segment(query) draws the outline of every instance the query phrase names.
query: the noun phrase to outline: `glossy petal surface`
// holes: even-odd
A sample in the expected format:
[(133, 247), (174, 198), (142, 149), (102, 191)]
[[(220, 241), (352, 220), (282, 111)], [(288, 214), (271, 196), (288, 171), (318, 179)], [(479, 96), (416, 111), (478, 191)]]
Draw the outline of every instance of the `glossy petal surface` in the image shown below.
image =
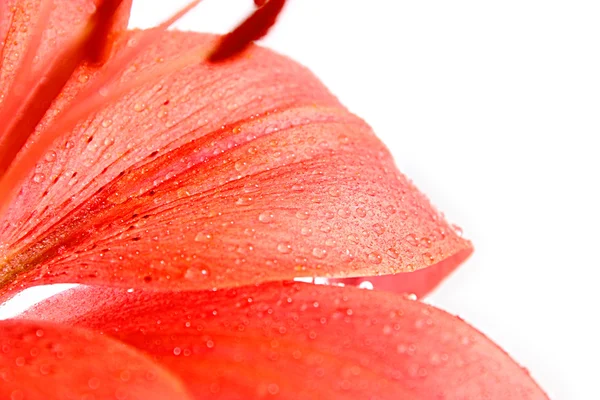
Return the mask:
[(189, 398), (179, 380), (163, 369), (157, 366), (147, 357), (134, 349), (114, 340), (89, 331), (37, 321), (6, 320), (0, 322), (0, 398), (14, 400), (113, 399), (144, 400), (185, 399)]
[[(388, 151), (363, 121), (346, 111), (316, 78), (302, 66), (269, 51), (254, 46), (242, 58), (216, 66), (203, 64), (194, 57), (209, 50), (219, 38), (210, 35), (168, 32), (127, 69), (120, 82), (125, 85), (140, 74), (151, 73), (170, 60), (189, 57), (189, 67), (163, 77), (109, 105), (59, 140), (32, 174), (0, 224), (0, 256), (5, 295), (13, 289), (37, 283), (78, 282), (127, 287), (180, 288), (196, 289), (232, 286), (304, 276), (358, 276), (406, 272), (429, 266), (461, 252), (469, 255), (472, 245), (458, 236), (409, 180), (398, 172)], [(52, 128), (53, 116), (68, 108), (73, 95), (95, 79), (103, 79), (101, 71), (83, 67), (76, 75), (39, 129)], [(132, 37), (122, 37), (117, 48), (136, 44)]]
[(172, 293), (153, 293), (85, 287), (62, 293), (26, 313), (27, 318), (42, 318), (99, 330), (149, 353), (183, 379), (193, 393), (202, 398), (209, 392), (212, 399), (256, 399), (274, 396), (297, 399), (363, 399), (367, 398), (388, 399), (547, 399), (524, 369), (516, 364), (499, 348), (461, 320), (433, 307), (392, 294), (357, 289), (294, 283), (272, 283), (228, 290)]

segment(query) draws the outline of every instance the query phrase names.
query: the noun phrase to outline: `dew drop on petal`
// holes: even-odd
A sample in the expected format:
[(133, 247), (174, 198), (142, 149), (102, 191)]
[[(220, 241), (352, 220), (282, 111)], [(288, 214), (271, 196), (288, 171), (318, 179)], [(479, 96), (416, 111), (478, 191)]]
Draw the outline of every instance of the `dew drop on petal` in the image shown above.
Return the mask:
[(318, 259), (322, 259), (326, 257), (327, 253), (327, 250), (321, 248), (315, 247), (314, 249), (313, 247), (312, 254), (313, 256)]
[(309, 212), (307, 211), (297, 211), (295, 215), (297, 219), (302, 220), (307, 220), (309, 217)]
[(336, 187), (330, 187), (328, 191), (329, 195), (333, 197), (340, 197), (341, 195), (341, 191)]
[(418, 242), (414, 234), (408, 234), (405, 238), (406, 242), (410, 244), (410, 245), (415, 247), (418, 246)]
[(377, 223), (373, 225), (373, 230), (378, 236), (382, 235), (385, 231), (385, 227), (381, 224), (379, 223)]
[(259, 214), (258, 219), (260, 222), (265, 223), (269, 223), (273, 221), (274, 220), (274, 216), (272, 212), (266, 211)]
[(463, 230), (460, 226), (456, 225), (452, 225), (452, 228), (459, 237), (462, 237), (463, 235)]
[(350, 216), (350, 212), (347, 209), (343, 208), (337, 211), (338, 216), (340, 216), (342, 218), (348, 218)]
[(362, 281), (358, 286), (358, 288), (368, 290), (372, 290), (374, 289), (374, 285), (369, 281)]
[(90, 389), (94, 390), (99, 388), (100, 386), (100, 380), (97, 378), (93, 377), (88, 380), (88, 385)]
[(274, 383), (272, 383), (267, 386), (267, 390), (269, 394), (273, 395), (277, 395), (279, 393), (279, 389), (280, 390), (278, 385)]
[(55, 160), (57, 155), (55, 151), (51, 150), (47, 153), (46, 152), (45, 159), (46, 161), (51, 162)]
[(381, 264), (382, 260), (382, 257), (380, 253), (376, 252), (373, 252), (368, 255), (368, 261), (373, 264)]
[(278, 253), (279, 252), (283, 254), (288, 254), (292, 252), (292, 249), (290, 244), (286, 242), (287, 243), (279, 243), (277, 246)]
[(35, 183), (40, 183), (44, 181), (45, 179), (45, 175), (41, 173), (35, 173), (32, 179)]
[(204, 232), (200, 232), (195, 236), (194, 240), (197, 242), (204, 242), (211, 241), (213, 238), (213, 236), (209, 233)]

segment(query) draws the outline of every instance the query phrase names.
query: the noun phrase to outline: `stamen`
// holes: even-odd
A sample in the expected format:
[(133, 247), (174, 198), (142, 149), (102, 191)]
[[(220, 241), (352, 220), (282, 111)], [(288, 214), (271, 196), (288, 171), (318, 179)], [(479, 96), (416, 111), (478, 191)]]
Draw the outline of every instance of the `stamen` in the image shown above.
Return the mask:
[(277, 18), (284, 6), (286, 2), (285, 0), (255, 0), (255, 5), (263, 5), (234, 30), (223, 37), (221, 41), (209, 57), (208, 61), (213, 63), (220, 62), (237, 55), (247, 48), (252, 42), (261, 38), (267, 34), (269, 30), (275, 23)]
[(84, 58), (93, 64), (102, 64), (107, 60), (111, 50), (112, 43), (109, 39), (109, 33), (114, 21), (114, 14), (122, 2), (122, 0), (105, 0), (102, 7), (98, 8), (96, 14), (96, 18), (99, 22), (93, 33), (92, 33), (87, 45), (87, 56)]

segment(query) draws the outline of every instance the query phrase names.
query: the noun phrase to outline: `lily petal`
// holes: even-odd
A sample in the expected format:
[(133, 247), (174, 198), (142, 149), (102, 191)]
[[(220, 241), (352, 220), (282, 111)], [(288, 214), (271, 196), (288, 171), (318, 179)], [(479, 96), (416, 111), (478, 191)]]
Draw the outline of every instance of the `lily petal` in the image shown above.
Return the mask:
[[(15, 77), (32, 42), (39, 33), (37, 25), (41, 14), (49, 0), (9, 0), (0, 2), (0, 34), (2, 49), (0, 56), (0, 93), (7, 93)], [(33, 72), (47, 65), (61, 48), (73, 38), (77, 31), (74, 27), (84, 24), (89, 17), (103, 0), (53, 0), (52, 9), (47, 24), (42, 25), (43, 31), (36, 56), (33, 62)], [(119, 10), (113, 20), (112, 31), (120, 31), (126, 28), (129, 16), (132, 0), (124, 0), (119, 7)], [(0, 105), (7, 103), (9, 99), (0, 95)]]
[(57, 295), (23, 314), (28, 318), (39, 318), (99, 330), (146, 352), (182, 378), (193, 395), (204, 398), (208, 392), (213, 399), (256, 399), (278, 394), (283, 398), (307, 399), (326, 398), (365, 399), (466, 399), (485, 398), (509, 400), (547, 399), (545, 395), (527, 373), (486, 337), (459, 319), (433, 307), (395, 295), (381, 292), (297, 283), (272, 283), (228, 290), (172, 293), (129, 291), (92, 287), (82, 287)]
[(94, 332), (37, 321), (13, 320), (0, 321), (0, 398), (5, 399), (47, 400), (60, 399), (124, 399), (137, 400), (189, 399), (181, 382), (167, 371), (153, 363), (150, 358), (122, 343)]
[[(252, 283), (310, 276), (346, 277), (409, 272), (451, 259), (451, 270), (473, 250), (470, 243), (459, 236), (406, 177), (398, 172), (388, 151), (362, 120), (348, 112), (307, 69), (281, 56), (255, 46), (237, 60), (215, 66), (193, 59), (198, 52), (209, 51), (220, 38), (209, 35), (168, 32), (127, 69), (120, 81), (124, 86), (141, 73), (151, 73), (167, 61), (189, 56), (190, 67), (156, 79), (156, 84), (141, 88), (96, 113), (58, 141), (30, 177), (0, 223), (0, 294), (34, 284), (73, 282), (130, 287), (197, 289), (237, 286)], [(73, 96), (96, 79), (106, 79), (101, 70), (84, 66), (74, 77), (39, 128), (53, 130), (53, 115), (68, 111)], [(119, 49), (131, 45), (131, 33), (114, 45)]]

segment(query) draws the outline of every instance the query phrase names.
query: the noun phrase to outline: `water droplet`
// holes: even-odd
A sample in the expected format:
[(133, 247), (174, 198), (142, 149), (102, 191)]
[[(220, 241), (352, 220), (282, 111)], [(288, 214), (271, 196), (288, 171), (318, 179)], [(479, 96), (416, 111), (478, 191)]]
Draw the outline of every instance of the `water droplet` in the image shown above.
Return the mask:
[(331, 227), (328, 225), (323, 225), (319, 228), (321, 232), (328, 233), (331, 231)]
[(78, 81), (81, 83), (86, 83), (89, 79), (89, 75), (87, 74), (80, 74), (78, 77)]
[(112, 137), (109, 137), (105, 138), (103, 143), (104, 143), (105, 146), (109, 146), (113, 144), (114, 142), (114, 138)]
[(304, 236), (310, 236), (312, 233), (312, 229), (310, 228), (305, 227), (301, 228), (301, 234)]
[(337, 213), (341, 218), (348, 218), (350, 215), (350, 213), (348, 209), (344, 208), (343, 209), (339, 209)]
[(367, 215), (365, 214), (367, 214), (365, 209), (359, 207), (359, 208), (356, 209), (356, 213), (358, 217), (363, 218)]
[(100, 381), (98, 378), (94, 377), (93, 377), (88, 380), (88, 385), (90, 389), (94, 390), (99, 388), (100, 386)]
[(235, 170), (239, 172), (243, 171), (246, 167), (246, 162), (242, 161), (236, 161), (234, 164), (234, 166)]
[(46, 161), (51, 162), (55, 160), (57, 155), (55, 151), (51, 150), (47, 153), (46, 152), (45, 159)]
[(260, 222), (265, 223), (269, 223), (273, 221), (274, 220), (274, 216), (272, 212), (266, 211), (259, 214), (258, 218)]
[(381, 264), (382, 260), (382, 257), (380, 253), (376, 252), (373, 252), (368, 255), (368, 261), (372, 263), (373, 264)]
[(160, 120), (161, 119), (165, 118), (168, 114), (168, 111), (166, 109), (162, 108), (158, 111), (157, 116)]
[(137, 112), (141, 112), (145, 109), (145, 105), (141, 103), (135, 103), (133, 107), (134, 111)]
[(463, 235), (463, 230), (460, 226), (456, 225), (453, 224), (451, 227), (459, 237), (462, 237)]
[(110, 119), (104, 119), (101, 123), (102, 127), (107, 128), (111, 126), (113, 121)]
[(181, 353), (182, 352), (181, 348), (177, 347), (176, 346), (173, 350), (173, 354), (176, 356), (179, 356)]
[(187, 269), (184, 275), (184, 278), (193, 281), (206, 278), (209, 274), (209, 271), (205, 269), (200, 269), (193, 267)]
[(438, 228), (434, 229), (434, 235), (437, 240), (444, 240), (446, 236), (446, 231), (442, 228)]
[(326, 257), (327, 253), (327, 250), (321, 248), (315, 247), (312, 251), (313, 256), (318, 259), (322, 259)]
[(394, 259), (398, 260), (400, 258), (400, 254), (398, 250), (397, 249), (392, 247), (387, 250), (387, 255)]
[(333, 197), (339, 197), (341, 196), (341, 192), (339, 188), (335, 187), (330, 187), (328, 191), (329, 195)]
[(418, 243), (416, 238), (414, 234), (408, 234), (405, 238), (406, 242), (410, 244), (412, 246), (418, 246)]
[(329, 247), (332, 247), (336, 245), (336, 241), (333, 239), (330, 238), (325, 241), (325, 245)]
[(40, 173), (35, 173), (33, 177), (33, 181), (36, 183), (40, 183), (45, 180), (45, 175)]
[(309, 217), (309, 212), (307, 211), (297, 211), (295, 215), (297, 219), (303, 220), (307, 220)]
[(195, 236), (194, 240), (197, 242), (204, 242), (212, 240), (213, 238), (212, 234), (204, 232), (200, 232)]
[(39, 330), (36, 330), (36, 336), (39, 337), (43, 337), (44, 333), (45, 332), (41, 329), (37, 329)]
[(408, 213), (406, 211), (402, 210), (398, 213), (399, 218), (403, 220), (407, 220), (408, 218)]
[(432, 245), (432, 241), (431, 239), (427, 237), (422, 237), (424, 238), (421, 238), (420, 242), (423, 247), (430, 248)]
[(431, 265), (435, 263), (435, 256), (429, 253), (424, 253), (423, 256), (423, 261), (424, 261), (426, 265)]
[(348, 136), (344, 135), (340, 135), (338, 138), (339, 142), (343, 144), (345, 144), (349, 143), (349, 139)]
[(288, 254), (292, 252), (292, 249), (290, 244), (286, 242), (287, 243), (280, 243), (277, 245), (277, 249), (280, 253), (284, 254)]
[(238, 200), (236, 202), (237, 205), (248, 205), (252, 203), (254, 199), (250, 196), (245, 196), (238, 198)]
[(373, 225), (373, 229), (376, 234), (380, 236), (381, 235), (385, 232), (385, 228), (382, 224), (378, 223), (377, 223)]
[(358, 288), (368, 290), (372, 290), (374, 289), (374, 285), (369, 281), (362, 281), (358, 286)]
[(267, 387), (267, 392), (269, 392), (269, 394), (276, 395), (278, 392), (279, 394), (279, 385), (278, 387), (276, 383), (270, 383)]

